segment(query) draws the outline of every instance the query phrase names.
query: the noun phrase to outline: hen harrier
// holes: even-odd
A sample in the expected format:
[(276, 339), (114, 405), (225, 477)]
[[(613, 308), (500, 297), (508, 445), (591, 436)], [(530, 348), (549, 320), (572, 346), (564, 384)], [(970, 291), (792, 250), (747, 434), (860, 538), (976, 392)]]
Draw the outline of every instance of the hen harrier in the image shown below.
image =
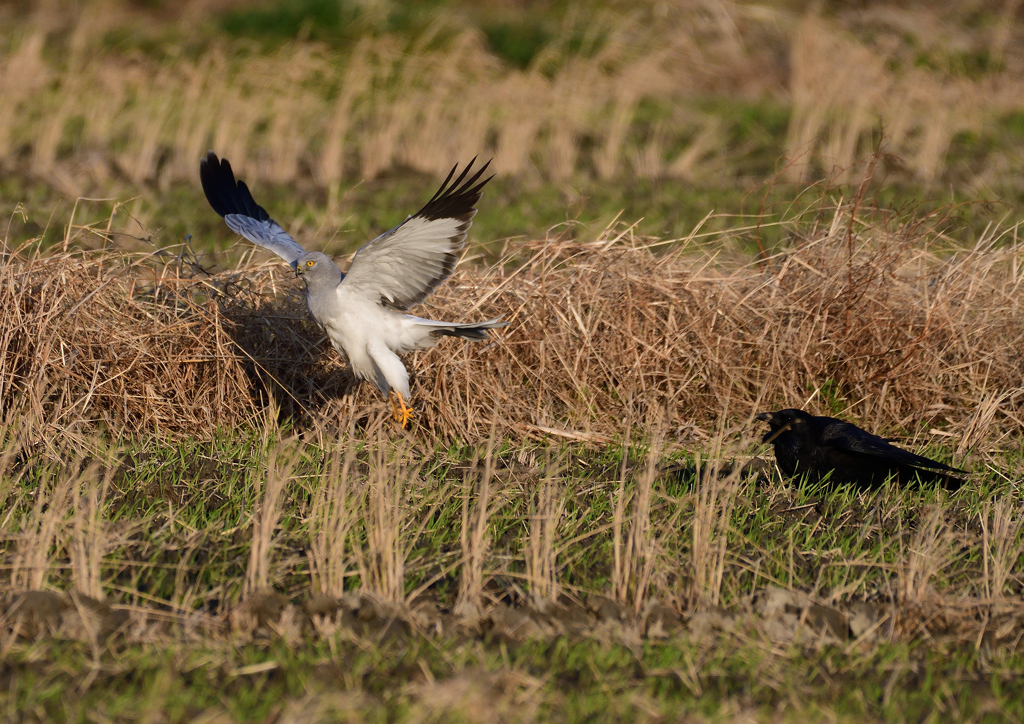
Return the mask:
[(322, 252), (306, 252), (253, 198), (244, 181), (236, 181), (229, 162), (210, 152), (200, 163), (200, 180), (210, 205), (234, 232), (282, 257), (305, 280), (307, 308), (312, 318), (325, 330), (334, 347), (345, 357), (357, 378), (372, 381), (391, 402), (395, 419), (404, 427), (413, 414), (405, 402), (410, 398), (409, 375), (398, 354), (434, 346), (442, 335), (477, 340), (488, 339), (487, 331), (508, 325), (497, 318), (479, 323), (448, 323), (400, 313), (421, 302), (453, 272), (484, 187), (491, 177), (479, 181), (488, 163), (471, 175), (473, 161), (453, 180), (458, 167), (454, 167), (437, 192), (418, 213), (359, 248), (346, 274)]
[(799, 409), (788, 409), (761, 413), (754, 418), (769, 423), (770, 429), (762, 441), (773, 445), (779, 468), (788, 476), (807, 475), (813, 482), (828, 476), (833, 483), (853, 483), (863, 487), (878, 487), (890, 476), (904, 483), (912, 481), (916, 475), (922, 482), (939, 483), (950, 489), (959, 488), (963, 481), (959, 476), (966, 472), (891, 445), (888, 440), (872, 434), (850, 423), (835, 418), (811, 415)]

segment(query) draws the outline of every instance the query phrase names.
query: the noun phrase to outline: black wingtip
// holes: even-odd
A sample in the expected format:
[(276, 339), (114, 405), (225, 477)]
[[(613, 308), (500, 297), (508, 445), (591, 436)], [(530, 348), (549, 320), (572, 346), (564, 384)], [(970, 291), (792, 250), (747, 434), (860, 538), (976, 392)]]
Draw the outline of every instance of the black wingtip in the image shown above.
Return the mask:
[[(202, 187), (209, 203), (216, 213), (223, 217), (230, 212), (224, 201), (223, 194), (224, 178), (219, 159), (211, 149), (200, 162), (200, 179)], [(230, 185), (234, 186), (234, 178), (228, 165), (227, 172), (230, 176)]]
[(458, 170), (458, 163), (453, 167), (434, 195), (415, 216), (432, 220), (448, 218), (467, 218), (471, 216), (482, 194), (483, 188), (494, 176), (479, 180), (490, 164), (490, 160), (470, 175), (478, 157), (474, 157), (456, 178), (455, 175)]
[(211, 149), (200, 162), (200, 180), (205, 194), (212, 208), (222, 217), (232, 214), (241, 214), (264, 222), (270, 218), (268, 213), (256, 203), (245, 183), (236, 180), (228, 159), (219, 159)]

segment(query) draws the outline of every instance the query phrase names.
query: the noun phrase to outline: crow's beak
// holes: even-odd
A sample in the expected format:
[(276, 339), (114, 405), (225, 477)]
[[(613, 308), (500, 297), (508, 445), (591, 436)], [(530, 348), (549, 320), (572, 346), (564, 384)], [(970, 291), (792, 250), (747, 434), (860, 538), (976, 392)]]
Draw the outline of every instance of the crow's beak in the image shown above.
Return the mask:
[(770, 422), (774, 416), (772, 412), (763, 412), (755, 415), (754, 419), (761, 421)]

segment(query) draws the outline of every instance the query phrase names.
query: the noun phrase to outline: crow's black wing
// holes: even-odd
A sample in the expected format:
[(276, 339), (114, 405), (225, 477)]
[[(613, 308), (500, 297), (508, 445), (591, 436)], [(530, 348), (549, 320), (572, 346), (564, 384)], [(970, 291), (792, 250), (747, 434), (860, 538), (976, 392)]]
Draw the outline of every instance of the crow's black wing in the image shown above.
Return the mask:
[(830, 418), (825, 418), (830, 420), (824, 427), (821, 434), (821, 443), (840, 450), (862, 454), (882, 459), (894, 465), (940, 470), (961, 474), (967, 473), (937, 461), (918, 455), (890, 444), (887, 440), (866, 431), (850, 423)]

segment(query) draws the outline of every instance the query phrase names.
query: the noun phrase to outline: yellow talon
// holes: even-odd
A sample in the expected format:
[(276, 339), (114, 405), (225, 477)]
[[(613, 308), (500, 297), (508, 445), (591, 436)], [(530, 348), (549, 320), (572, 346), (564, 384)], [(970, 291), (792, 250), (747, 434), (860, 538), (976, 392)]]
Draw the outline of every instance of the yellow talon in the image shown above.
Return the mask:
[(413, 418), (414, 413), (411, 407), (406, 406), (403, 397), (399, 392), (395, 391), (394, 394), (397, 398), (398, 402), (396, 405), (389, 392), (389, 401), (391, 402), (393, 413), (393, 419), (404, 429), (408, 423)]

